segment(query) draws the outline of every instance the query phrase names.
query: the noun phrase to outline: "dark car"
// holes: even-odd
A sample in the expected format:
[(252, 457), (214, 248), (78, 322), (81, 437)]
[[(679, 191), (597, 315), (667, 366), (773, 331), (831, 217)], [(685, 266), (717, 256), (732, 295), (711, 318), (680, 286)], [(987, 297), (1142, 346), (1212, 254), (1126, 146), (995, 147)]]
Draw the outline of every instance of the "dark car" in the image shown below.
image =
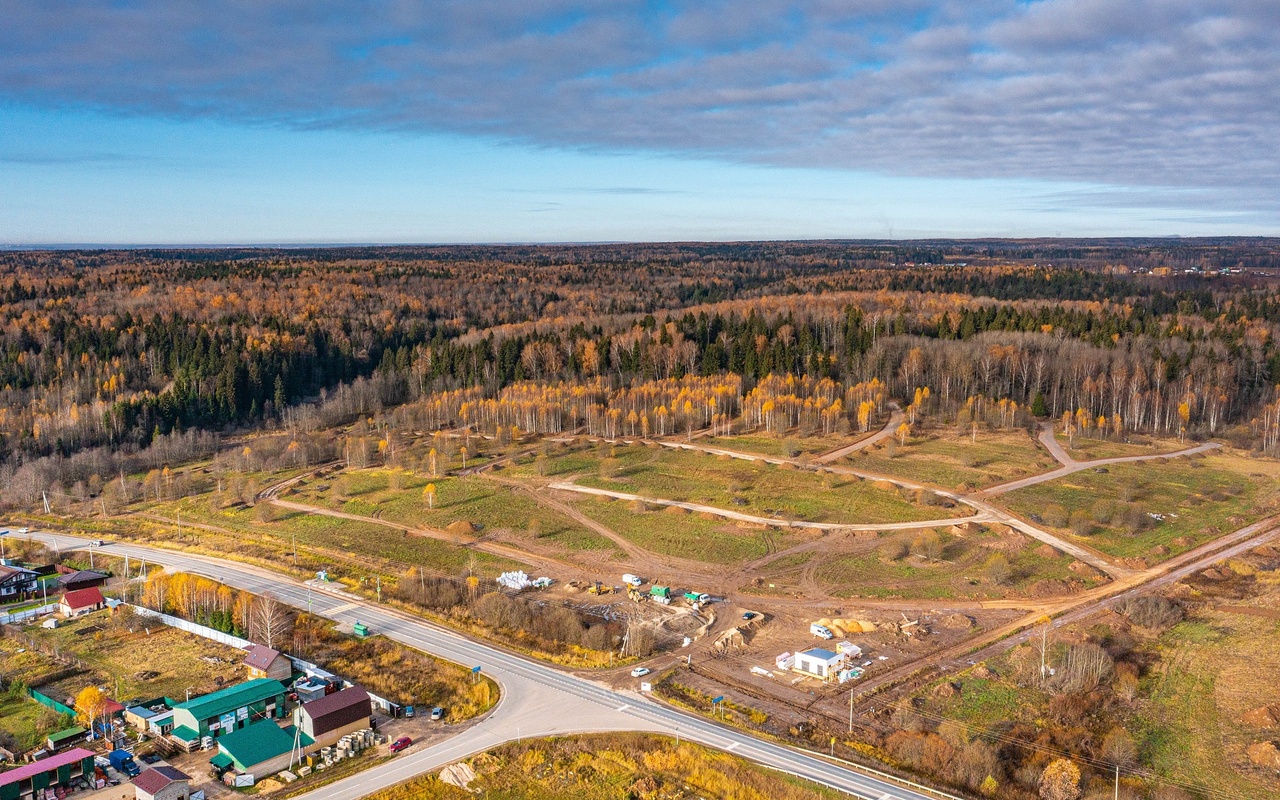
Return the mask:
[(390, 746), (390, 751), (393, 753), (397, 753), (402, 751), (409, 747), (412, 743), (412, 739), (406, 736), (396, 739)]

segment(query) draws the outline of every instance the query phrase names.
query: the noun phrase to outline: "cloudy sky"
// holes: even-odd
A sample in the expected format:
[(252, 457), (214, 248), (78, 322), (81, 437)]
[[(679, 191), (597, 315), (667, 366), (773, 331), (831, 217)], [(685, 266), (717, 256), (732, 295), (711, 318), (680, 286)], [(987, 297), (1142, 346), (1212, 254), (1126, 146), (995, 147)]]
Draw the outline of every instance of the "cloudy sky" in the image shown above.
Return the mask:
[(0, 0), (0, 243), (220, 243), (509, 241), (1051, 235), (1280, 234), (1280, 6), (1273, 0), (845, 0), (704, 2), (607, 0), (411, 0), (362, 2), (242, 0)]

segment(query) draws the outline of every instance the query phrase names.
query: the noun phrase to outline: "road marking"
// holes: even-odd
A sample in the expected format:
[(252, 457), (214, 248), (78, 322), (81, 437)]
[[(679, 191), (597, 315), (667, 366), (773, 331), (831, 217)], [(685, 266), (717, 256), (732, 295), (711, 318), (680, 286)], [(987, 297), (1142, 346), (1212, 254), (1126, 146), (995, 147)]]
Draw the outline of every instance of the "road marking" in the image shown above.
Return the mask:
[(740, 742), (734, 742), (724, 749), (731, 752), (739, 746)]
[(623, 712), (630, 708), (631, 706), (627, 704), (623, 705), (616, 710), (619, 712)]
[(349, 603), (339, 605), (330, 609), (325, 613), (330, 614), (336, 614), (355, 609), (360, 607), (360, 604), (353, 602), (347, 602)]

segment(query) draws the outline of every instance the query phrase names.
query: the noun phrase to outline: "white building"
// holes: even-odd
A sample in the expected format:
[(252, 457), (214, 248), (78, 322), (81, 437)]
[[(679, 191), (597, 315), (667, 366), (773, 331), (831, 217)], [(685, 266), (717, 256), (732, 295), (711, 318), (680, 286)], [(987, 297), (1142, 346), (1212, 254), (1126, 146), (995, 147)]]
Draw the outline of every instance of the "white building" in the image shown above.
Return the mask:
[(798, 672), (825, 680), (835, 677), (838, 670), (845, 660), (845, 656), (820, 648), (813, 648), (796, 654), (793, 670)]

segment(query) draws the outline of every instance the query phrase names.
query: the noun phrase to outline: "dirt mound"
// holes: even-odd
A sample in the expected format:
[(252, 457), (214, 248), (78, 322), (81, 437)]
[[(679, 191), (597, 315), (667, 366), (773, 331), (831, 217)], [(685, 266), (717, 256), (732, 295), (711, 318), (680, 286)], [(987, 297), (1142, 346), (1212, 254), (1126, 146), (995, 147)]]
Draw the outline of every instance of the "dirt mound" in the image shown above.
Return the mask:
[(719, 515), (717, 515), (711, 512), (699, 512), (699, 516), (701, 519), (714, 521), (720, 519)]
[(1245, 713), (1241, 718), (1241, 723), (1252, 728), (1265, 730), (1280, 726), (1280, 705), (1257, 708)]
[(159, 673), (151, 670), (142, 671), (134, 674), (135, 679), (143, 681), (149, 681), (159, 676)]
[(952, 613), (941, 618), (940, 623), (942, 627), (952, 630), (966, 630), (972, 628), (974, 624), (973, 619), (963, 614), (957, 613)]
[(1179, 547), (1187, 547), (1192, 546), (1195, 542), (1195, 538), (1188, 536), (1181, 536), (1172, 540), (1172, 545)]
[(1078, 560), (1072, 562), (1067, 568), (1072, 572), (1085, 577), (1092, 577), (1098, 574), (1098, 571), (1090, 565)]
[(476, 528), (471, 522), (464, 520), (457, 520), (447, 526), (446, 530), (450, 533), (460, 535), (471, 535), (476, 532)]
[(685, 515), (690, 514), (688, 510), (679, 506), (668, 506), (664, 508), (663, 513), (675, 515)]
[(982, 679), (991, 679), (997, 677), (996, 673), (984, 664), (979, 664), (974, 669), (972, 673), (975, 678)]
[(637, 499), (632, 501), (628, 504), (628, 508), (633, 512), (640, 513), (646, 512), (650, 510), (649, 504), (642, 500)]
[(949, 682), (940, 684), (931, 691), (933, 697), (943, 699), (953, 697), (961, 693), (961, 684), (957, 682)]
[(1280, 769), (1280, 750), (1274, 742), (1267, 741), (1254, 744), (1247, 748), (1247, 753), (1251, 762), (1257, 766), (1275, 769)]
[(1041, 558), (1050, 559), (1057, 557), (1058, 551), (1049, 544), (1043, 544), (1035, 549), (1035, 555)]
[(1033, 584), (1030, 588), (1030, 594), (1034, 597), (1050, 597), (1066, 595), (1072, 593), (1072, 585), (1066, 581), (1059, 579), (1044, 579)]
[(1150, 550), (1150, 554), (1157, 556), (1166, 556), (1171, 552), (1169, 547), (1162, 545), (1157, 545)]
[(1203, 579), (1211, 581), (1222, 581), (1229, 580), (1232, 576), (1231, 571), (1226, 568), (1214, 568), (1205, 569), (1200, 575)]
[(441, 770), (438, 778), (443, 782), (464, 789), (476, 778), (475, 772), (469, 764), (464, 762), (453, 764)]

